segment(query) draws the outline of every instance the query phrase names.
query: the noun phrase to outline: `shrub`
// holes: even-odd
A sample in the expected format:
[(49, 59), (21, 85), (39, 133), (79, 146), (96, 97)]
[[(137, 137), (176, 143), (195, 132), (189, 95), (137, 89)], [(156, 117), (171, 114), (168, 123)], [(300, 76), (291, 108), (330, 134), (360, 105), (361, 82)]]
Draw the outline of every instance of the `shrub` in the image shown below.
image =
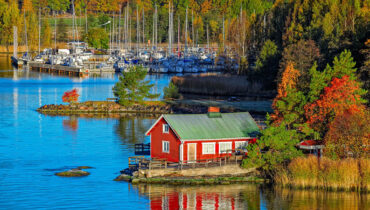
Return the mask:
[(164, 88), (164, 98), (167, 99), (178, 99), (180, 96), (178, 89), (171, 81), (169, 85), (169, 86)]
[(78, 101), (79, 95), (77, 92), (77, 89), (74, 89), (70, 91), (66, 91), (62, 97), (63, 102), (72, 103), (74, 103)]

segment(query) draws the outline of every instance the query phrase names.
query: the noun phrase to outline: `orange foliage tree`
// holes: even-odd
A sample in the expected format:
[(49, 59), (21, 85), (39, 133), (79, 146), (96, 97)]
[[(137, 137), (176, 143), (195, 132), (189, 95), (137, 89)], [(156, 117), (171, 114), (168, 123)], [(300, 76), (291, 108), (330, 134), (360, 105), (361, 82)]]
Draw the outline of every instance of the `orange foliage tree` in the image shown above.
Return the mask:
[(332, 123), (329, 125), (329, 130), (326, 135), (324, 140), (326, 145), (325, 153), (330, 156), (334, 157), (345, 158), (350, 154), (354, 157), (369, 157), (369, 151), (367, 147), (370, 143), (370, 124), (367, 122), (370, 117), (370, 113), (366, 110), (356, 112), (346, 112), (340, 115), (336, 116)]
[(72, 103), (73, 103), (77, 102), (80, 95), (78, 94), (77, 89), (74, 89), (70, 91), (66, 91), (64, 94), (62, 98), (63, 102)]
[(306, 116), (309, 125), (313, 128), (318, 131), (324, 131), (327, 126), (335, 117), (340, 115), (347, 111), (354, 113), (364, 109), (363, 105), (364, 101), (361, 97), (365, 92), (360, 87), (360, 83), (351, 79), (346, 75), (341, 78), (334, 78), (331, 82), (329, 86), (324, 89), (324, 93), (321, 95), (319, 99), (312, 103), (305, 106)]
[[(288, 62), (284, 71), (282, 77), (281, 81), (278, 86), (277, 95), (273, 102), (272, 106), (275, 112), (271, 116), (272, 120), (276, 123), (280, 123), (281, 121), (285, 119), (287, 114), (293, 112), (296, 107), (302, 100), (296, 101), (299, 97), (298, 98), (296, 87), (300, 74), (299, 70), (295, 69), (292, 62)], [(301, 94), (298, 94), (303, 97), (305, 97)], [(289, 93), (289, 98), (288, 96)]]

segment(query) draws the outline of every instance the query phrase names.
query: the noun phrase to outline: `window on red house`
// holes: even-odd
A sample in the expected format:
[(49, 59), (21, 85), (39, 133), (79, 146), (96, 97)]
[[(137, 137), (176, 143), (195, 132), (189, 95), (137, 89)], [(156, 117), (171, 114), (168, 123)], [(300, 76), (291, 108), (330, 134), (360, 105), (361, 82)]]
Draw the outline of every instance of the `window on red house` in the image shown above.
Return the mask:
[(167, 153), (169, 153), (169, 142), (167, 141), (162, 141), (162, 152)]
[(202, 153), (205, 154), (215, 154), (215, 143), (202, 143)]
[(163, 124), (163, 133), (169, 133), (169, 125), (167, 124)]
[(219, 151), (220, 155), (222, 153), (231, 153), (232, 151), (231, 152), (232, 148), (232, 142), (220, 142), (219, 145)]

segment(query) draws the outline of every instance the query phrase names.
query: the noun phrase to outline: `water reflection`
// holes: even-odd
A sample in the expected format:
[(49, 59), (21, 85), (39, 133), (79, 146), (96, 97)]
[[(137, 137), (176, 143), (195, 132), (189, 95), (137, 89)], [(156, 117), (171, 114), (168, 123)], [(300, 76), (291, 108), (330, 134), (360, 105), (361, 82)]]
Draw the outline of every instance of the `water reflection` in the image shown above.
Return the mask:
[(284, 188), (267, 186), (255, 184), (214, 185), (210, 186), (183, 186), (161, 185), (133, 185), (133, 187), (140, 195), (147, 196), (150, 201), (150, 208), (153, 209), (254, 209), (298, 209), (302, 210), (321, 209), (366, 209), (369, 207), (368, 194), (361, 194), (353, 192), (334, 192), (307, 190), (295, 190)]
[(64, 119), (63, 122), (63, 128), (67, 131), (73, 131), (73, 132), (77, 131), (78, 127), (78, 118), (75, 116), (71, 116), (67, 119)]
[(139, 194), (144, 195), (149, 197), (151, 209), (258, 209), (260, 205), (259, 202), (259, 190), (258, 186), (250, 184), (239, 184), (235, 185), (223, 185), (201, 186), (178, 186), (156, 185), (135, 185), (134, 188), (138, 190)]
[(355, 192), (331, 192), (320, 190), (295, 190), (284, 188), (278, 187), (273, 188), (275, 189), (267, 188), (261, 188), (262, 194), (261, 192), (262, 198), (261, 199), (265, 204), (267, 209), (301, 209), (299, 210), (324, 209), (368, 209), (370, 206), (369, 200), (370, 196), (369, 194), (362, 194)]
[(146, 135), (145, 137), (145, 133), (155, 121), (157, 119), (158, 115), (136, 115), (138, 114), (132, 115), (128, 114), (124, 116), (119, 118), (116, 125), (115, 126), (115, 131), (120, 138), (122, 143), (123, 144), (132, 146), (137, 143), (142, 143), (150, 141)]

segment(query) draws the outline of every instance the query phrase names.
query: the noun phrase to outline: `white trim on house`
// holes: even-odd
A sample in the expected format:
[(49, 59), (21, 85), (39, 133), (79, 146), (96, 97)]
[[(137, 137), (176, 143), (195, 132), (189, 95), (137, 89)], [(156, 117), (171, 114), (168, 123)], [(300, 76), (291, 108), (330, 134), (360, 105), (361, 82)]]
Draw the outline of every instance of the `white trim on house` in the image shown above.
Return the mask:
[[(205, 142), (207, 143), (202, 143), (202, 154), (205, 155), (212, 154), (216, 154), (216, 143), (214, 142)], [(205, 145), (213, 145), (213, 153), (208, 153), (210, 152), (205, 153), (204, 148), (205, 150)]]
[[(168, 141), (164, 141), (163, 139), (162, 144), (162, 152), (165, 153), (170, 153), (170, 142)], [(167, 147), (166, 145), (167, 143)]]
[(258, 137), (237, 137), (235, 138), (227, 138), (211, 139), (180, 139), (185, 142), (186, 141), (212, 141), (227, 140), (242, 140), (247, 139), (245, 140), (254, 139)]
[(179, 157), (180, 161), (183, 161), (183, 150), (184, 144), (181, 142), (179, 149)]
[(149, 135), (149, 133), (155, 126), (163, 117), (163, 115), (161, 115), (153, 125), (149, 128), (145, 134), (145, 135)]
[(181, 141), (181, 139), (179, 135), (177, 134), (176, 130), (174, 130), (171, 126), (166, 120), (164, 117), (164, 115), (161, 115), (159, 118), (150, 128), (150, 129), (144, 134), (148, 136), (149, 134), (152, 130), (162, 118), (164, 119), (167, 124), (168, 124), (170, 129), (174, 132), (177, 138)]
[(168, 124), (163, 124), (162, 127), (162, 132), (168, 134), (169, 132), (170, 127), (169, 126)]
[[(232, 147), (232, 142), (218, 142), (219, 144), (219, 154), (222, 154), (231, 153)], [(230, 147), (225, 150), (231, 150), (229, 152), (223, 151), (221, 151), (221, 145), (230, 145)]]

